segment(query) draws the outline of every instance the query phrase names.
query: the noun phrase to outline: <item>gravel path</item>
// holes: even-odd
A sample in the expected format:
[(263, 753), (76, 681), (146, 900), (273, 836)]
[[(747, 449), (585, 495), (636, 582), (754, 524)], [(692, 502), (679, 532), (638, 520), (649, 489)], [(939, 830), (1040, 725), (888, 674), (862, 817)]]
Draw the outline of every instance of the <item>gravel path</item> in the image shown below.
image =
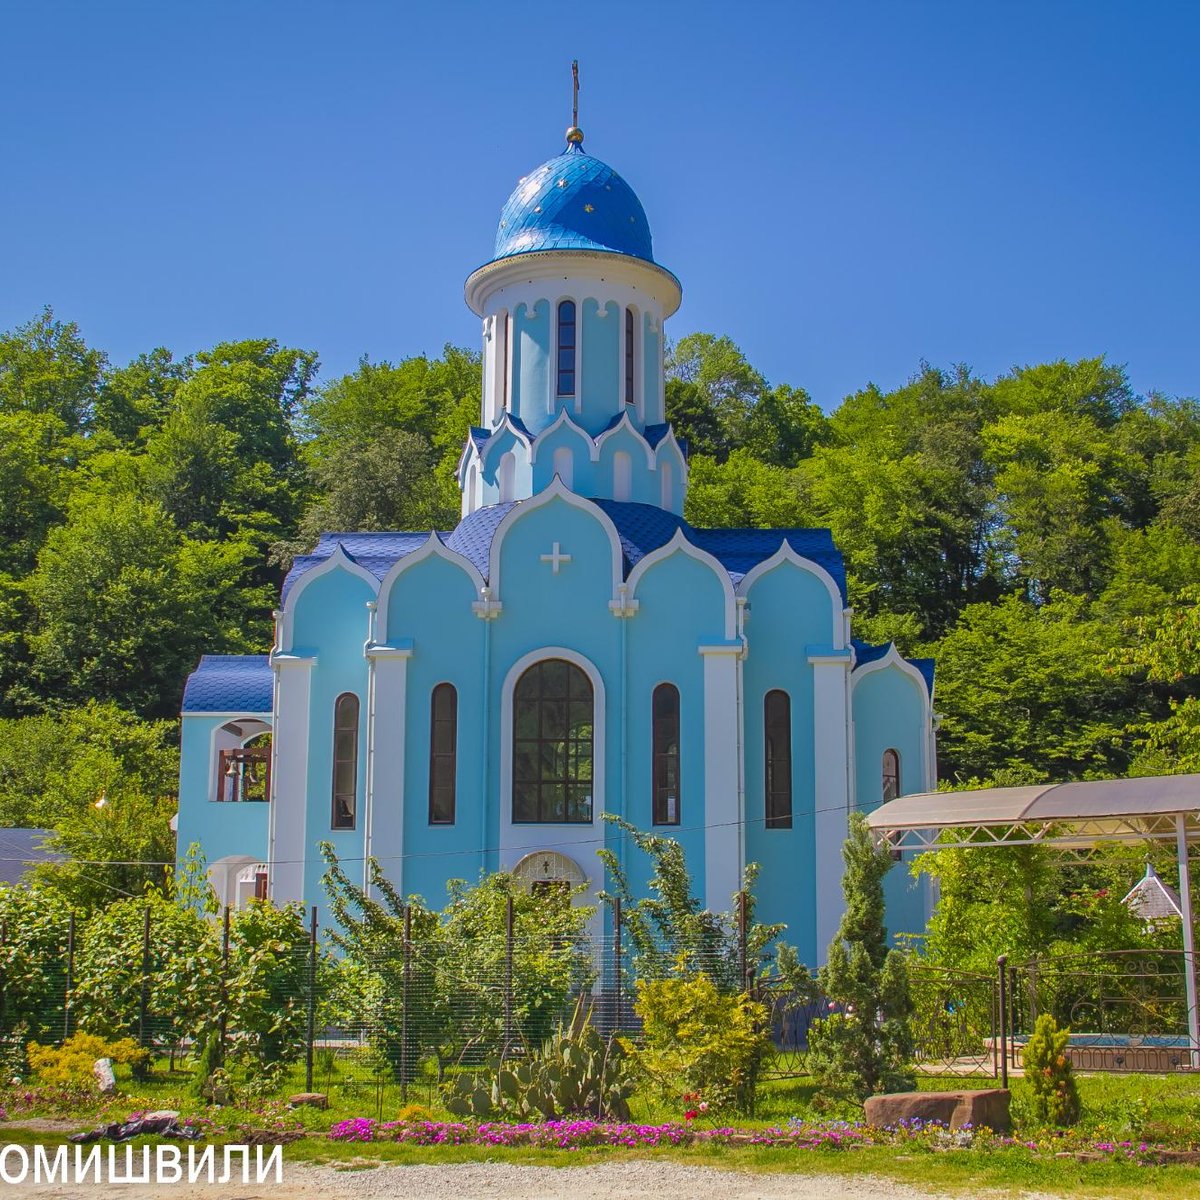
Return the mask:
[[(751, 1174), (645, 1160), (583, 1167), (555, 1168), (479, 1163), (445, 1165), (381, 1166), (360, 1170), (285, 1164), (283, 1184), (231, 1184), (220, 1186), (87, 1185), (86, 1200), (285, 1200), (499, 1200), (645, 1200), (670, 1197), (674, 1200), (936, 1200), (946, 1200), (942, 1193), (931, 1193), (877, 1177)], [(7, 1194), (31, 1200), (75, 1200), (80, 1191), (67, 1187), (25, 1184), (5, 1187)], [(1027, 1196), (1025, 1200), (1049, 1200), (1053, 1198)]]

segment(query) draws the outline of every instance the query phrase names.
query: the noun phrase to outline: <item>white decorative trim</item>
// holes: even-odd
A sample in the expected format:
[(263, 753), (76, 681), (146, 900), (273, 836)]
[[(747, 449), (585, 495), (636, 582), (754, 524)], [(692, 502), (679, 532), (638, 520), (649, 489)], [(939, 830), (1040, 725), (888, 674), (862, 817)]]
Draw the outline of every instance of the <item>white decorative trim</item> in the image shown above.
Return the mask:
[[(305, 571), (290, 589), (283, 610), (280, 634), (280, 652), (291, 651), (293, 641), (295, 610), (300, 596), (307, 587), (317, 579), (336, 570), (343, 570), (364, 580), (370, 588), (373, 595), (378, 596), (380, 582), (365, 568), (360, 565), (348, 554), (342, 542), (338, 540), (333, 551), (323, 562)], [(272, 665), (281, 655), (274, 652), (271, 657)]]
[(556, 476), (550, 485), (532, 497), (519, 503), (504, 516), (496, 528), (490, 548), (488, 577), (492, 594), (499, 598), (502, 594), (500, 574), (501, 554), (504, 538), (517, 521), (557, 499), (561, 499), (569, 505), (589, 514), (598, 522), (609, 536), (611, 549), (611, 566), (614, 590), (622, 577), (622, 550), (619, 535), (611, 518), (595, 505), (566, 488)]
[(540, 447), (547, 438), (561, 428), (565, 428), (579, 436), (588, 452), (592, 462), (596, 459), (593, 440), (587, 432), (575, 422), (567, 408), (563, 408), (553, 422), (538, 434), (533, 440), (530, 455), (530, 466), (536, 465)]
[(645, 573), (654, 566), (677, 553), (682, 553), (705, 564), (713, 571), (721, 585), (725, 598), (725, 638), (732, 642), (736, 634), (736, 600), (733, 585), (725, 568), (714, 556), (691, 543), (680, 526), (676, 530), (670, 541), (646, 555), (634, 566), (628, 578), (628, 588), (630, 595), (635, 595), (637, 587)]
[(746, 597), (756, 581), (767, 573), (786, 563), (814, 575), (822, 584), (829, 595), (831, 606), (832, 647), (839, 650), (845, 646), (845, 623), (843, 617), (844, 603), (838, 585), (828, 571), (819, 564), (797, 553), (785, 539), (778, 550), (768, 558), (754, 566), (742, 579), (737, 586), (737, 593)]
[(500, 615), (503, 610), (503, 606), (501, 602), (492, 599), (492, 591), (490, 587), (484, 586), (479, 589), (479, 600), (472, 603), (472, 611), (480, 618), (486, 620), (494, 619)]
[(491, 433), (480, 454), (480, 461), (481, 469), (486, 467), (487, 463), (500, 439), (500, 435), (506, 430), (512, 433), (515, 439), (525, 446), (527, 453), (531, 453), (534, 439), (515, 424), (511, 413), (506, 410), (499, 423)]
[(644, 451), (648, 469), (655, 469), (655, 457), (654, 450), (649, 444), (644, 435), (633, 423), (626, 408), (617, 424), (606, 430), (595, 440), (595, 450), (593, 456), (593, 461), (599, 461), (603, 448), (604, 443), (614, 436), (623, 431), (630, 433), (641, 445)]
[(703, 657), (703, 766), (704, 778), (703, 821), (705, 825), (705, 907), (714, 912), (726, 911), (732, 896), (739, 889), (745, 860), (744, 797), (739, 785), (743, 735), (739, 711), (740, 642), (733, 645), (700, 646), (699, 651)]
[(476, 591), (484, 586), (484, 579), (473, 563), (446, 546), (437, 532), (433, 531), (418, 549), (397, 560), (388, 571), (379, 586), (377, 627), (386, 638), (388, 626), (387, 622), (392, 590), (398, 578), (407, 570), (431, 557), (435, 557), (459, 567), (466, 573)]
[(620, 582), (617, 587), (615, 596), (609, 603), (610, 612), (617, 618), (630, 618), (637, 614), (639, 607), (639, 602), (628, 597), (628, 586), (627, 582)]
[(185, 719), (193, 717), (200, 718), (220, 718), (224, 720), (239, 720), (254, 719), (271, 721), (272, 713), (268, 710), (257, 711), (241, 710), (218, 711), (214, 710), (195, 710), (181, 712), (181, 718)]
[[(602, 814), (605, 810), (606, 720), (606, 693), (603, 677), (593, 662), (576, 651), (560, 646), (545, 646), (524, 655), (511, 665), (504, 678), (501, 695), (500, 748), (500, 801), (499, 824), (501, 870), (509, 870), (528, 852), (537, 848), (529, 839), (545, 837), (537, 831), (553, 828), (553, 841), (562, 853), (571, 843), (595, 844), (598, 829), (603, 830)], [(516, 683), (528, 668), (546, 659), (562, 659), (581, 669), (592, 684), (594, 709), (592, 822), (587, 823), (517, 823), (512, 820), (513, 724), (513, 697)]]

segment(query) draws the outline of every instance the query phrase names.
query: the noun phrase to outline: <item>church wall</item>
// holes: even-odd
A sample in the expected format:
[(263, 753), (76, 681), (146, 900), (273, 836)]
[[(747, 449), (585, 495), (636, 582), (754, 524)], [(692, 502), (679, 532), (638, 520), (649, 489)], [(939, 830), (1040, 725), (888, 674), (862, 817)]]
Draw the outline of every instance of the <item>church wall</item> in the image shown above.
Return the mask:
[(536, 455), (532, 467), (532, 492), (540, 492), (549, 486), (557, 472), (555, 461), (555, 451), (566, 448), (571, 454), (571, 479), (563, 479), (565, 486), (580, 495), (590, 496), (603, 493), (598, 491), (597, 466), (591, 460), (591, 444), (576, 430), (564, 425), (546, 431), (536, 442)]
[(512, 388), (511, 408), (533, 433), (538, 433), (551, 422), (553, 410), (551, 389), (553, 385), (551, 370), (551, 305), (546, 299), (540, 299), (534, 304), (522, 304), (517, 307), (513, 345)]
[(501, 476), (505, 454), (511, 454), (514, 460), (512, 481), (513, 496), (503, 498), (525, 497), (531, 494), (532, 478), (529, 447), (526, 441), (510, 428), (505, 428), (489, 443), (481, 474), (481, 492), (484, 506), (502, 502)]
[[(481, 798), (487, 774), (482, 747), (482, 685), (484, 624), (470, 608), (477, 595), (471, 577), (454, 563), (433, 555), (400, 573), (391, 589), (387, 609), (387, 641), (395, 646), (411, 640), (413, 651), (406, 668), (406, 703), (402, 730), (397, 728), (395, 714), (379, 713), (375, 736), (378, 743), (404, 736), (404, 782), (381, 775), (376, 779), (371, 850), (402, 894), (419, 894), (437, 908), (446, 901), (445, 880), (454, 877), (477, 880), (482, 863), (481, 845), (494, 845), (494, 837), (483, 828)], [(456, 789), (454, 824), (436, 826), (429, 821), (430, 716), (433, 688), (444, 681), (452, 684), (457, 691)]]
[[(598, 495), (609, 496), (615, 499), (656, 505), (660, 502), (658, 476), (644, 440), (626, 427), (615, 430), (604, 438), (600, 450), (597, 471)], [(628, 468), (629, 494), (624, 496), (617, 495), (615, 462), (617, 453), (628, 455)]]
[[(368, 604), (376, 595), (366, 580), (347, 570), (335, 569), (313, 580), (295, 600), (291, 651), (317, 657), (311, 669), (305, 843), (309, 850), (304, 872), (303, 894), (308, 903), (319, 903), (322, 924), (330, 920), (320, 879), (325, 868), (315, 847), (321, 840), (331, 841), (350, 878), (361, 883), (364, 877), (363, 863), (367, 725), (367, 665), (362, 651), (368, 635)], [(359, 699), (359, 730), (356, 791), (356, 824), (353, 830), (332, 830), (332, 748), (335, 699), (344, 692), (353, 692)], [(278, 796), (275, 802), (284, 806), (295, 803), (291, 796)]]
[(662, 378), (663, 363), (662, 359), (661, 326), (649, 312), (643, 316), (643, 412), (646, 425), (665, 421), (664, 409), (665, 405)]
[[(704, 662), (698, 647), (724, 640), (726, 594), (709, 566), (683, 553), (676, 553), (649, 568), (637, 584), (638, 613), (628, 621), (628, 819), (641, 829), (676, 838), (683, 846), (697, 896), (705, 900), (706, 860), (704, 742)], [(663, 682), (674, 683), (680, 692), (680, 826), (652, 826), (652, 700), (654, 687)], [(625, 865), (634, 888), (644, 894), (650, 871), (645, 856), (630, 847)], [(735, 830), (717, 830), (713, 837), (737, 836)]]
[[(872, 670), (861, 668), (854, 678), (852, 695), (855, 730), (856, 807), (868, 813), (882, 803), (882, 757), (885, 750), (894, 748), (900, 755), (900, 794), (920, 792), (937, 786), (927, 761), (928, 699), (924, 682), (895, 664)], [(896, 863), (884, 881), (889, 932), (923, 932), (928, 917), (929, 887), (908, 874), (908, 862)]]
[[(500, 764), (489, 779), (487, 833), (482, 845), (501, 849), (489, 855), (488, 869), (510, 869), (526, 852), (551, 847), (574, 858), (596, 887), (601, 877), (595, 852), (606, 833), (600, 817), (619, 782), (619, 712), (613, 708), (618, 668), (619, 629), (607, 605), (613, 594), (612, 543), (598, 517), (558, 497), (522, 514), (503, 534), (497, 595), (504, 610), (491, 624), (488, 702), (490, 707), (489, 763)], [(511, 819), (511, 744), (505, 734), (504, 708), (511, 703), (509, 675), (526, 656), (553, 657), (550, 647), (562, 647), (583, 657), (598, 673), (606, 699), (598, 716), (592, 824), (514, 824)], [(554, 542), (572, 561), (561, 564), (558, 575), (540, 557), (551, 552)]]
[[(750, 588), (746, 632), (749, 651), (742, 671), (745, 737), (746, 860), (760, 863), (757, 918), (765, 922), (785, 921), (789, 926), (784, 938), (798, 948), (802, 961), (814, 963), (825, 956), (816, 936), (815, 756), (821, 749), (814, 746), (814, 672), (807, 660), (807, 645), (829, 645), (833, 623), (832, 602), (824, 584), (809, 571), (784, 563), (760, 577)], [(792, 729), (792, 829), (765, 828), (765, 796), (764, 700), (768, 691), (779, 688), (790, 696)], [(840, 853), (839, 847), (821, 847), (821, 853)]]
[(583, 316), (581, 352), (582, 382), (580, 394), (581, 404), (576, 420), (595, 437), (604, 428), (622, 403), (620, 375), (621, 310), (613, 300), (601, 307), (595, 298), (584, 299), (581, 306)]
[[(180, 791), (181, 802), (178, 809), (177, 858), (182, 861), (192, 843), (200, 843), (208, 866), (227, 856), (244, 856), (266, 862), (268, 846), (268, 805), (261, 803), (222, 803), (213, 799), (216, 793), (217, 730), (234, 716), (225, 714), (214, 716), (184, 714), (181, 724)], [(185, 804), (181, 799), (186, 796), (190, 801)]]

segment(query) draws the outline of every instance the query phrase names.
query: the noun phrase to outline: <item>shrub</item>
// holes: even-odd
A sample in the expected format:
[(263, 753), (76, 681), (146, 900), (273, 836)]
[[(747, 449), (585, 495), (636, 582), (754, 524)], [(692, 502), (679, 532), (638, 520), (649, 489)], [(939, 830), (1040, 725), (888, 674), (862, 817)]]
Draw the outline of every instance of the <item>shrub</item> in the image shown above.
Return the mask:
[(643, 1022), (644, 1042), (641, 1047), (630, 1047), (636, 1066), (668, 1097), (697, 1092), (712, 1112), (731, 1109), (748, 1114), (753, 1112), (755, 1086), (760, 1066), (769, 1048), (766, 1007), (743, 994), (723, 994), (709, 977), (703, 974), (684, 979), (638, 980), (634, 1009)]
[(1080, 1119), (1081, 1107), (1077, 1086), (1070, 1061), (1066, 1054), (1070, 1033), (1069, 1028), (1059, 1029), (1053, 1015), (1041, 1014), (1023, 1052), (1028, 1114), (1030, 1122), (1041, 1125), (1063, 1127), (1075, 1124)]
[(93, 1068), (98, 1059), (107, 1058), (117, 1063), (139, 1066), (145, 1061), (147, 1053), (130, 1038), (109, 1042), (86, 1032), (77, 1032), (67, 1039), (59, 1049), (31, 1042), (27, 1050), (28, 1063), (44, 1084), (68, 1086), (90, 1084), (94, 1081)]

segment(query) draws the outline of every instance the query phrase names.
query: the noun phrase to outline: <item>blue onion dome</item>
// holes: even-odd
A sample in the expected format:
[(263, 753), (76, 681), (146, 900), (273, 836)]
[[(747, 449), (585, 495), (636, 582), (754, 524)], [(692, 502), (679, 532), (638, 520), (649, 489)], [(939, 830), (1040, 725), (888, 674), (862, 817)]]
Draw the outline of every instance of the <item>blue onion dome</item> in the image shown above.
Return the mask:
[(572, 139), (565, 152), (544, 163), (522, 179), (502, 210), (496, 237), (495, 259), (526, 253), (564, 249), (598, 251), (626, 255), (653, 262), (652, 238), (644, 210), (634, 191), (614, 170), (582, 149), (581, 140)]

